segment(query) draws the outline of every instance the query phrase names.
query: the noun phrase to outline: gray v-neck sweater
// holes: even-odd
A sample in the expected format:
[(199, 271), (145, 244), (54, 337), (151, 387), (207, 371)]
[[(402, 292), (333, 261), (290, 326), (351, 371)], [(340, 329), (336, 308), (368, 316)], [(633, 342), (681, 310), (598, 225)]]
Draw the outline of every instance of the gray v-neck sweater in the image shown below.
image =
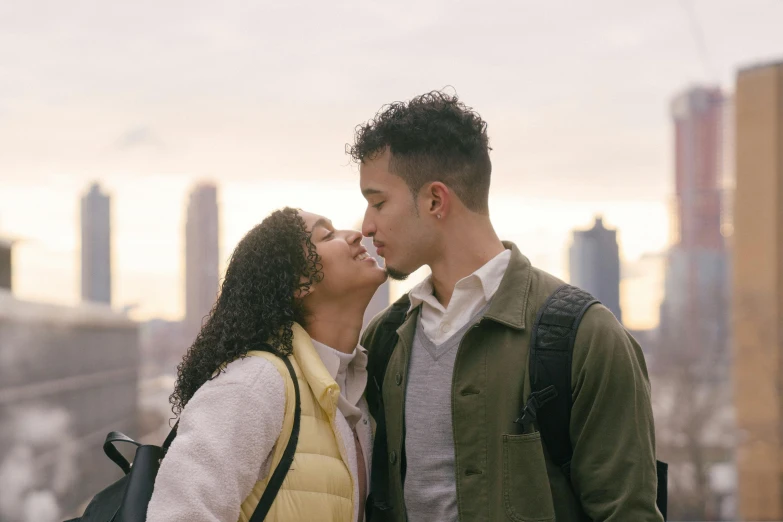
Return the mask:
[(451, 400), (453, 370), (459, 345), (465, 334), (483, 315), (489, 307), (488, 302), (468, 323), (441, 345), (435, 345), (425, 334), (418, 319), (409, 365), (405, 406), (405, 433), (406, 471), (404, 489), (404, 498), (409, 522), (458, 521), (458, 515), (454, 466), (454, 447)]

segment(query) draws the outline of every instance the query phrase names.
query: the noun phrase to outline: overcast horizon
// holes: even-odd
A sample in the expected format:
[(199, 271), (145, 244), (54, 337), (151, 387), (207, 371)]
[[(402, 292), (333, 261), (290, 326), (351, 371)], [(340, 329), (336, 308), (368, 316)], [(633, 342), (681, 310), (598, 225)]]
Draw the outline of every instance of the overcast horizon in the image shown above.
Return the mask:
[[(219, 182), (223, 207), (221, 259), (226, 260), (238, 238), (272, 208), (288, 205), (319, 209), (342, 226), (354, 226), (363, 209), (356, 170), (343, 150), (356, 125), (370, 119), (383, 104), (448, 86), (487, 120), (493, 160), (492, 212), (494, 225), (541, 267), (565, 278), (569, 229), (587, 227), (596, 213), (619, 230), (626, 272), (623, 295), (624, 316), (632, 327), (654, 327), (661, 290), (662, 264), (644, 253), (659, 253), (667, 247), (669, 203), (673, 188), (672, 132), (669, 105), (673, 97), (693, 85), (718, 85), (730, 96), (737, 68), (783, 58), (783, 1), (668, 1), (641, 5), (613, 0), (585, 3), (488, 1), (459, 3), (400, 1), (393, 8), (377, 1), (297, 2), (269, 4), (140, 1), (130, 4), (33, 0), (0, 4), (0, 235), (24, 238), (16, 253), (15, 294), (24, 299), (71, 303), (78, 301), (78, 199), (92, 180), (100, 180), (114, 196), (114, 306), (138, 303), (135, 318), (176, 317), (182, 312), (180, 259), (186, 190), (200, 178)], [(517, 226), (519, 216), (542, 216), (535, 226)]]

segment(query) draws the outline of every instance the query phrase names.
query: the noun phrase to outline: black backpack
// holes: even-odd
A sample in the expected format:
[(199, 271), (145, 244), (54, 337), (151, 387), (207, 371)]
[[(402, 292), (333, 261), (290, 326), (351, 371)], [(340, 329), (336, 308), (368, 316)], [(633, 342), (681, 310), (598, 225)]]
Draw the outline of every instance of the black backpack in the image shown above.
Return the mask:
[[(122, 469), (126, 475), (94, 496), (82, 516), (65, 522), (146, 522), (147, 508), (153, 492), (154, 483), (162, 460), (176, 435), (176, 424), (161, 447), (150, 445), (142, 445), (122, 433), (112, 432), (107, 435), (103, 448), (106, 455)], [(293, 381), (295, 393), (295, 406), (293, 427), (291, 435), (280, 462), (274, 471), (249, 522), (260, 522), (264, 520), (282, 484), (294, 458), (298, 440), (301, 413), (300, 408), (300, 394), (297, 377), (288, 358), (282, 357)], [(132, 466), (113, 444), (117, 442), (131, 443), (137, 447)]]
[[(571, 367), (573, 351), (578, 327), (585, 312), (598, 301), (586, 291), (565, 283), (554, 291), (539, 310), (531, 332), (529, 369), (531, 381), (531, 393), (516, 422), (527, 431), (533, 423), (537, 425), (550, 456), (570, 480), (570, 463), (573, 452), (569, 432), (571, 409)], [(404, 321), (411, 302), (406, 293), (386, 311), (378, 326), (379, 343), (373, 347), (374, 352), (368, 364), (368, 377), (367, 400), (377, 424), (373, 457), (373, 477), (386, 477), (388, 468), (386, 432), (381, 390), (386, 369), (397, 342), (397, 329)], [(667, 516), (667, 464), (656, 460), (658, 483), (656, 503), (665, 521)], [(382, 485), (371, 484), (371, 497), (367, 503), (368, 519), (373, 507), (383, 512), (392, 508), (385, 499)]]

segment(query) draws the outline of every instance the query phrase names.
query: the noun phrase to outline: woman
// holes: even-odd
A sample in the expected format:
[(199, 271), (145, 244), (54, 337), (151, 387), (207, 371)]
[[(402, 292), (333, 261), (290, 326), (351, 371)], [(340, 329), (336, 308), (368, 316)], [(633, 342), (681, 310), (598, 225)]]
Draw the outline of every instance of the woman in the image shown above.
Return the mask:
[(358, 344), (364, 311), (375, 291), (386, 279), (385, 271), (365, 252), (359, 232), (335, 230), (327, 218), (287, 207), (270, 215), (239, 242), (230, 260), (219, 297), (204, 326), (178, 368), (178, 379), (170, 400), (179, 419), (178, 433), (161, 465), (148, 509), (147, 522), (247, 521), (251, 516), (263, 490), (273, 462), (285, 443), (276, 444), (282, 433), (291, 434), (291, 418), (286, 421), (287, 395), (291, 397), (292, 381), (279, 357), (288, 357), (297, 373), (301, 397), (301, 419), (298, 445), (292, 466), (266, 520), (361, 522), (367, 493), (372, 444), (368, 410), (362, 397), (366, 381), (366, 353)]

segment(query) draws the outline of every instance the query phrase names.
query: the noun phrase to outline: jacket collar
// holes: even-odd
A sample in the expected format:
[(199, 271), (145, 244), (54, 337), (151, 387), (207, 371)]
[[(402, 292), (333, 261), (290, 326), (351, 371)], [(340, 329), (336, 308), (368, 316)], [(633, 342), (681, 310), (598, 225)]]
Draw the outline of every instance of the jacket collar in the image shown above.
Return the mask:
[[(522, 254), (514, 243), (507, 241), (502, 241), (505, 248), (511, 250), (511, 257), (508, 267), (492, 300), (488, 309), (483, 317), (513, 328), (521, 330), (526, 329), (526, 313), (531, 285), (532, 267), (527, 257)], [(404, 341), (408, 347), (412, 346), (416, 328), (417, 319), (422, 307), (420, 302), (409, 310), (403, 323), (397, 330), (399, 338)]]
[[(491, 300), (498, 287), (507, 267), (506, 256), (507, 249), (503, 253), (499, 254), (471, 274), (459, 280), (454, 287), (454, 294), (459, 287), (464, 292), (469, 284), (475, 288), (476, 284), (487, 302)], [(434, 307), (442, 310), (442, 307), (433, 294), (432, 276), (430, 275), (409, 291), (410, 307), (409, 312), (421, 304), (427, 302)], [(501, 259), (502, 255), (506, 259)]]
[(526, 312), (531, 284), (532, 267), (530, 261), (519, 250), (513, 242), (503, 241), (503, 245), (511, 251), (511, 260), (492, 301), (484, 317), (516, 329), (526, 329)]
[(332, 418), (336, 413), (340, 393), (339, 387), (319, 356), (308, 333), (298, 323), (294, 322), (292, 328), (294, 336), (293, 341), (293, 355), (303, 375), (321, 408)]

